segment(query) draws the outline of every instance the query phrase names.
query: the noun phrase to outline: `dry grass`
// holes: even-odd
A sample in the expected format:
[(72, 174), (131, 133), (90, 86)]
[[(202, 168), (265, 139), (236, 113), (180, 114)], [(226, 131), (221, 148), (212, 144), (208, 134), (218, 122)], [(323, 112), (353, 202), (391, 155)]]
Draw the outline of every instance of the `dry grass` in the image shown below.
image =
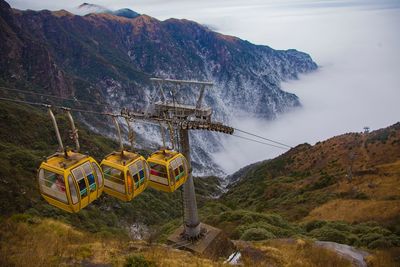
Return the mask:
[(370, 199), (383, 200), (389, 197), (400, 199), (400, 160), (395, 162), (387, 164), (377, 165), (372, 168), (374, 174), (370, 174), (355, 176), (352, 182), (348, 184), (347, 180), (343, 180), (339, 182), (333, 192), (340, 193), (344, 192), (348, 192), (354, 189), (367, 195)]
[[(111, 264), (115, 266), (123, 266), (128, 256), (133, 255), (143, 255), (146, 260), (153, 262), (158, 266), (164, 267), (187, 266), (227, 266), (222, 259), (217, 262), (198, 257), (188, 252), (177, 250), (164, 245), (150, 245), (143, 241), (130, 241), (107, 237), (103, 237), (93, 234), (80, 232), (68, 225), (54, 220), (46, 219), (41, 220), (37, 219), (26, 222), (17, 221), (12, 219), (7, 219), (0, 224), (0, 266), (80, 266), (83, 260), (95, 264)], [(252, 243), (242, 241), (237, 243), (242, 253), (244, 266), (282, 266), (289, 267), (296, 266), (301, 267), (326, 266), (341, 267), (350, 266), (349, 261), (326, 249), (315, 246), (310, 242), (301, 240), (296, 241), (290, 240), (271, 240), (262, 242)], [(368, 258), (368, 262), (372, 267), (389, 266), (396, 266), (395, 257), (400, 252), (399, 248), (386, 251), (378, 251)]]
[[(381, 222), (386, 222), (391, 220), (400, 214), (400, 160), (387, 164), (378, 165), (374, 167), (375, 174), (371, 174), (354, 177), (353, 181), (349, 183), (345, 180), (338, 182), (335, 186), (333, 192), (338, 193), (350, 192), (354, 190), (365, 195), (370, 199), (365, 200), (345, 199), (338, 199), (330, 201), (316, 208), (310, 212), (308, 216), (303, 219), (303, 221), (320, 220), (332, 220), (330, 221), (340, 220), (350, 222), (363, 222), (371, 220)], [(391, 198), (394, 200), (389, 200)]]
[(76, 264), (85, 259), (96, 259), (97, 255), (96, 250), (101, 250), (101, 257), (99, 261), (102, 262), (111, 258), (115, 250), (121, 249), (121, 242), (107, 238), (99, 238), (92, 235), (80, 232), (68, 225), (49, 219), (29, 223), (21, 222), (16, 222), (9, 219), (1, 224), (0, 236), (1, 238), (0, 245), (0, 265), (5, 266), (55, 266)]
[(175, 249), (172, 249), (166, 246), (160, 245), (156, 245), (140, 251), (140, 255), (141, 254), (148, 260), (156, 263), (157, 266), (164, 267), (171, 267), (180, 266), (184, 267), (188, 266), (189, 267), (202, 266), (206, 267), (217, 266), (224, 266), (223, 262), (214, 262), (210, 260), (203, 258), (198, 257), (188, 252), (183, 251)]
[(320, 247), (314, 246), (311, 242), (302, 240), (295, 241), (291, 240), (268, 240), (270, 241), (259, 242), (254, 244), (254, 249), (252, 249), (246, 253), (246, 246), (249, 244), (243, 243), (239, 244), (244, 252), (243, 255), (243, 259), (245, 266), (264, 266), (307, 267), (321, 266), (342, 267), (351, 266), (349, 261), (326, 249)]
[[(353, 133), (340, 135), (318, 143), (310, 148), (300, 147), (285, 154), (290, 157), (292, 161), (289, 166), (291, 171), (300, 173), (305, 172), (310, 172), (310, 174), (318, 174), (319, 171), (323, 171), (332, 175), (343, 175), (343, 180), (346, 180), (345, 176), (350, 165), (349, 155), (353, 154), (353, 171), (355, 172), (375, 168), (379, 168), (383, 164), (387, 164), (388, 169), (382, 168), (382, 174), (385, 172), (400, 176), (400, 131), (396, 125), (376, 131), (367, 135), (363, 134), (357, 134)], [(381, 141), (378, 137), (383, 132), (393, 132), (388, 136), (386, 141)]]
[(138, 253), (144, 256), (147, 260), (155, 262), (159, 266), (222, 266), (223, 262), (213, 262), (209, 260), (197, 257), (187, 252), (173, 249), (163, 245), (155, 245), (149, 246), (145, 241), (134, 241), (120, 240), (116, 238), (103, 237), (93, 234), (81, 232), (66, 224), (50, 219), (45, 219), (41, 220), (37, 219), (33, 222), (19, 222), (12, 219), (8, 219), (0, 224), (0, 266), (80, 266), (83, 260), (96, 264), (103, 264), (108, 263), (114, 266), (123, 266), (127, 256), (133, 254)]
[(390, 175), (385, 173), (384, 175), (366, 175), (362, 177), (355, 177), (351, 183), (349, 183), (346, 181), (340, 181), (332, 191), (336, 193), (341, 193), (350, 192), (355, 189), (357, 192), (364, 193), (369, 199), (382, 200), (388, 199), (390, 197), (400, 199), (400, 175)]
[(382, 200), (378, 201), (374, 200), (351, 200), (340, 199), (336, 200), (333, 200), (316, 208), (310, 212), (308, 216), (304, 218), (304, 221), (320, 220), (337, 221), (346, 221), (351, 223), (356, 222), (362, 222), (374, 220), (375, 221), (388, 221), (396, 217), (400, 212), (400, 200), (390, 201), (391, 200), (386, 201)]
[(400, 266), (400, 248), (393, 248), (388, 250), (382, 251), (377, 251), (372, 254), (372, 255), (368, 256), (366, 260), (369, 267), (396, 267)]

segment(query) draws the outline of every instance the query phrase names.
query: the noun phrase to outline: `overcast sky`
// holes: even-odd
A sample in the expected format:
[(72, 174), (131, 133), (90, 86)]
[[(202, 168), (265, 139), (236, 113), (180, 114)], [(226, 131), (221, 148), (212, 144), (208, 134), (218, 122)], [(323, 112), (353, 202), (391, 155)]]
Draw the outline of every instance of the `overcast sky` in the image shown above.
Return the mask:
[[(400, 36), (399, 32), (400, 18), (400, 0), (351, 0), (347, 1), (331, 0), (232, 0), (218, 0), (190, 1), (186, 0), (164, 1), (159, 0), (115, 1), (103, 1), (89, 2), (113, 9), (128, 7), (140, 13), (144, 13), (160, 19), (166, 19), (171, 17), (191, 19), (210, 26), (220, 32), (237, 36), (258, 44), (265, 44), (277, 49), (294, 48), (309, 53), (320, 67), (317, 72), (300, 77), (300, 80), (283, 83), (283, 89), (295, 93), (300, 97), (303, 107), (292, 113), (283, 115), (275, 121), (269, 122), (243, 118), (233, 122), (236, 126), (291, 145), (307, 142), (311, 144), (342, 133), (353, 131), (361, 131), (364, 126), (369, 126), (373, 129), (381, 128), (400, 121)], [(227, 172), (232, 172), (247, 164), (279, 155), (284, 151), (230, 137), (224, 139), (225, 150), (215, 155), (216, 161), (222, 165)], [(14, 7), (20, 9), (48, 9), (52, 10), (65, 9), (72, 11), (83, 2), (74, 0), (24, 1), (7, 1)]]
[[(190, 18), (194, 19), (202, 17), (206, 19), (217, 16), (221, 17), (230, 16), (246, 16), (248, 11), (256, 9), (261, 9), (263, 14), (268, 16), (286, 14), (289, 10), (290, 15), (301, 15), (314, 10), (331, 8), (335, 9), (342, 8), (346, 9), (355, 7), (364, 9), (377, 8), (391, 8), (400, 6), (400, 0), (220, 0), (216, 1), (210, 0), (199, 1), (195, 0), (137, 0), (133, 1), (123, 0), (95, 0), (86, 2), (103, 6), (112, 9), (129, 8), (140, 13), (144, 13), (162, 19), (173, 17), (182, 18)], [(73, 0), (46, 0), (42, 1), (22, 0), (8, 0), (12, 7), (19, 9), (30, 9), (39, 10), (44, 9), (55, 10), (64, 9), (72, 11), (85, 1)]]

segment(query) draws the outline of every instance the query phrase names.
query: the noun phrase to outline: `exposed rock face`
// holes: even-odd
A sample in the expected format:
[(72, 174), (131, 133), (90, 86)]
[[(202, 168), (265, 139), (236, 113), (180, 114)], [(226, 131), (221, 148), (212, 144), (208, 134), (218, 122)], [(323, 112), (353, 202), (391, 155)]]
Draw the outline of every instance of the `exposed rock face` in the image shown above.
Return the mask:
[(36, 40), (32, 37), (30, 29), (23, 26), (10, 8), (11, 7), (4, 1), (0, 3), (0, 56), (0, 75), (3, 84), (14, 84), (21, 87), (38, 87), (55, 93), (62, 96), (67, 96), (72, 94), (72, 86), (70, 81), (66, 76), (64, 71), (60, 68), (55, 60), (54, 56), (49, 50), (45, 43)]

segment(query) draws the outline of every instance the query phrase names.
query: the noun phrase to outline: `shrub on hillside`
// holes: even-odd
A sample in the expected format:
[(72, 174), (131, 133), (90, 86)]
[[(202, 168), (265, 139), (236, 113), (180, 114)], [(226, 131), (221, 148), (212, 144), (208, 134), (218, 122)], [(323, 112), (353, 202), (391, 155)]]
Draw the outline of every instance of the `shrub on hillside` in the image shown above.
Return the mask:
[(324, 188), (331, 185), (335, 183), (334, 177), (331, 176), (326, 174), (322, 174), (324, 175), (317, 181), (314, 184), (310, 185), (310, 190), (316, 190)]
[(394, 234), (387, 235), (383, 235), (375, 233), (373, 233), (362, 236), (360, 241), (361, 245), (365, 246), (371, 249), (383, 248), (387, 248), (396, 246), (400, 246), (400, 238)]
[(339, 230), (332, 228), (328, 226), (324, 226), (321, 228), (315, 229), (310, 232), (310, 235), (315, 238), (322, 241), (330, 241), (339, 243), (344, 244), (348, 244), (349, 242), (347, 238), (348, 233), (339, 231)]
[(277, 214), (270, 214), (254, 212), (243, 210), (237, 210), (233, 211), (229, 211), (223, 212), (218, 216), (218, 222), (237, 222), (241, 224), (248, 224), (256, 222), (265, 222), (272, 225), (285, 228), (290, 227), (290, 223)]
[(309, 232), (315, 229), (321, 228), (322, 227), (327, 223), (326, 221), (314, 220), (312, 221), (311, 221), (305, 224), (304, 227), (307, 232)]
[(366, 194), (362, 192), (358, 192), (354, 194), (353, 198), (355, 199), (364, 200), (368, 200), (369, 198), (370, 197)]
[(361, 244), (365, 244), (367, 245), (371, 243), (376, 240), (380, 239), (384, 239), (384, 236), (382, 234), (378, 233), (368, 233), (366, 234), (361, 236), (360, 241)]
[(262, 229), (270, 233), (279, 238), (284, 237), (289, 237), (298, 236), (304, 233), (303, 229), (295, 224), (293, 224), (276, 214), (262, 213), (243, 210), (231, 210), (223, 212), (218, 215), (213, 215), (206, 217), (206, 221), (223, 229), (228, 233), (231, 238), (236, 239), (240, 239), (247, 230), (252, 229)]
[(126, 258), (124, 265), (124, 267), (155, 267), (156, 265), (153, 261), (149, 261), (145, 259), (143, 255), (137, 254), (135, 255), (131, 255)]
[(376, 222), (369, 222), (353, 225), (343, 222), (335, 221), (337, 222), (312, 221), (303, 226), (310, 236), (325, 241), (331, 241), (360, 247), (377, 248), (385, 248), (389, 247), (400, 246), (400, 237), (389, 230), (379, 226)]
[(328, 226), (334, 229), (338, 230), (342, 232), (351, 232), (352, 230), (352, 226), (345, 222), (341, 221), (334, 221), (332, 222), (328, 222)]
[(368, 244), (368, 248), (371, 249), (383, 249), (388, 248), (393, 246), (393, 244), (388, 240), (384, 238), (380, 238), (378, 239), (377, 239)]
[(389, 230), (377, 225), (374, 225), (374, 223), (370, 223), (368, 224), (362, 224), (354, 225), (352, 231), (357, 234), (361, 235), (365, 235), (373, 233), (376, 233), (382, 235), (389, 235), (393, 232), (389, 231)]
[(275, 235), (262, 228), (252, 228), (245, 231), (240, 238), (241, 239), (247, 241), (254, 241), (270, 239), (276, 238)]
[(359, 245), (360, 241), (360, 240), (358, 236), (354, 234), (349, 234), (347, 237), (347, 242), (348, 240), (347, 244), (350, 245), (357, 246), (358, 243)]
[(256, 223), (242, 225), (238, 227), (237, 228), (236, 230), (239, 234), (239, 236), (242, 236), (244, 232), (245, 232), (250, 229), (263, 229), (271, 233), (275, 236), (279, 238), (290, 237), (295, 235), (299, 233), (295, 229), (291, 227), (285, 227), (285, 228), (274, 225), (264, 222), (254, 222)]

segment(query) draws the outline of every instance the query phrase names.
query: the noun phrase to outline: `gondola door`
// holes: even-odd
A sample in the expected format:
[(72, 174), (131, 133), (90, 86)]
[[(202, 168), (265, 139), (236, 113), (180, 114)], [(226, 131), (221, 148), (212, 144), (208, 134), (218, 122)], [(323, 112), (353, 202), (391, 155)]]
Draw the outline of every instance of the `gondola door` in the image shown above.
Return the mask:
[(78, 193), (80, 197), (81, 201), (80, 202), (80, 209), (84, 208), (85, 207), (90, 203), (89, 200), (90, 191), (89, 186), (89, 182), (88, 182), (84, 172), (82, 166), (78, 166), (71, 171), (76, 182), (78, 186)]
[(95, 199), (97, 198), (97, 187), (96, 180), (94, 172), (90, 164), (90, 162), (87, 162), (82, 165), (82, 168), (85, 175), (86, 181), (88, 183), (89, 197), (89, 202), (91, 202)]

